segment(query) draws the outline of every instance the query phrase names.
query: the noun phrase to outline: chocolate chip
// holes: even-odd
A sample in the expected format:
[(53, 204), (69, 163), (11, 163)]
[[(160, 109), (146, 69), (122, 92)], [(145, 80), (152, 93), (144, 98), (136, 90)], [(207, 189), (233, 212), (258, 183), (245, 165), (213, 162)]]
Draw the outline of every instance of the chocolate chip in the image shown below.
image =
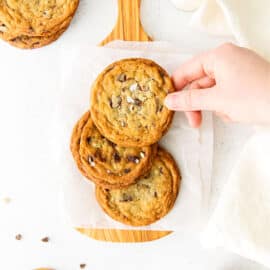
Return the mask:
[(158, 195), (156, 191), (154, 193), (154, 197), (157, 198), (158, 196), (156, 195)]
[(87, 266), (86, 265), (85, 263), (81, 264), (80, 263), (80, 268), (83, 269)]
[(159, 170), (160, 174), (163, 174), (163, 168), (161, 167), (159, 167)]
[(142, 105), (142, 101), (137, 98), (134, 99), (134, 104), (138, 106), (141, 106)]
[(162, 104), (159, 108), (159, 112), (161, 112), (163, 110), (163, 106)]
[(120, 162), (121, 160), (121, 159), (120, 155), (116, 152), (113, 153), (113, 158), (115, 162)]
[(105, 189), (106, 192), (109, 192), (109, 189)]
[(106, 162), (106, 158), (105, 157), (104, 158), (100, 149), (97, 149), (95, 152), (94, 157), (98, 159), (102, 162)]
[(144, 178), (145, 179), (146, 179), (150, 178), (151, 174), (152, 173), (149, 173), (145, 175)]
[(117, 81), (121, 82), (125, 82), (127, 78), (126, 74), (122, 73), (121, 74), (117, 76)]
[(127, 161), (132, 162), (138, 164), (140, 160), (138, 156), (127, 156)]
[(47, 242), (45, 243), (49, 242), (49, 237), (45, 237), (40, 240), (43, 242)]
[(91, 144), (92, 138), (91, 137), (87, 137), (87, 143), (90, 144)]
[(21, 240), (22, 239), (22, 235), (21, 234), (17, 234), (15, 237), (16, 240)]
[(131, 195), (124, 193), (123, 192), (122, 199), (121, 198), (120, 202), (128, 202), (133, 201), (133, 197)]
[(126, 168), (125, 170), (124, 168), (124, 173), (128, 174), (131, 170), (130, 168)]
[(91, 156), (89, 156), (88, 159), (89, 164), (93, 167), (95, 167), (95, 165), (94, 158)]
[(108, 141), (109, 145), (113, 147), (113, 148), (116, 147), (116, 144), (110, 141)]
[(110, 100), (109, 99), (111, 108), (116, 109), (114, 108), (118, 108), (120, 107), (122, 102), (122, 98), (119, 96), (114, 96), (114, 94)]

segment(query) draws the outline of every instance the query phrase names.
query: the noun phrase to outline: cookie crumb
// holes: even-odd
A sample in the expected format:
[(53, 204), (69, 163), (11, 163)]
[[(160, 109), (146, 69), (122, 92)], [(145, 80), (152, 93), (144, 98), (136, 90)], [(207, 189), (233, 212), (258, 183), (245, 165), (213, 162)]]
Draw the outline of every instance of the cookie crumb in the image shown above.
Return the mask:
[(84, 263), (82, 264), (80, 264), (80, 269), (84, 269), (86, 266), (86, 264)]
[(19, 241), (20, 240), (22, 239), (22, 235), (21, 234), (17, 234), (15, 237), (15, 239)]
[(49, 240), (49, 237), (45, 237), (41, 239), (41, 241), (46, 243), (49, 242), (50, 238)]

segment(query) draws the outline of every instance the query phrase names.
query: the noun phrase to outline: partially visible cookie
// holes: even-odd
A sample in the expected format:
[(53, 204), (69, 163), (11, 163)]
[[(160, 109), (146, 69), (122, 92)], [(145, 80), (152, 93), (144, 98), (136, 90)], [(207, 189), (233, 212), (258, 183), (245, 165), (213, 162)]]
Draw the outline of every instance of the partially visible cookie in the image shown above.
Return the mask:
[(164, 134), (167, 130), (172, 120), (173, 112), (168, 110), (164, 105), (164, 100), (167, 94), (174, 91), (174, 86), (167, 72), (154, 62), (147, 59), (134, 58), (132, 59), (123, 59), (108, 66), (98, 77), (92, 87), (91, 106), (91, 113), (93, 121), (99, 130), (104, 136), (118, 145), (129, 146), (147, 146), (156, 143)]
[(136, 183), (123, 189), (119, 189), (111, 190), (96, 186), (96, 198), (100, 205), (107, 214), (114, 219), (125, 224), (136, 226), (141, 226), (148, 225), (158, 220), (166, 215), (173, 206), (177, 197), (180, 184), (180, 173), (175, 162), (169, 153), (162, 149), (159, 149), (157, 155), (153, 161), (153, 165), (150, 171), (147, 175), (140, 177)]
[(79, 0), (48, 1), (44, 0), (36, 1), (32, 0), (28, 1), (2, 0), (0, 7), (0, 38), (15, 46), (22, 48), (37, 48), (46, 45), (55, 40), (67, 29), (75, 13), (79, 3)]
[(145, 147), (121, 147), (111, 142), (101, 135), (92, 120), (89, 111), (78, 122), (73, 131), (71, 142), (71, 150), (78, 167), (83, 174), (83, 175), (92, 180), (97, 184), (107, 188), (121, 188), (131, 184), (141, 175), (145, 173), (151, 168), (153, 160), (156, 154), (156, 145)]

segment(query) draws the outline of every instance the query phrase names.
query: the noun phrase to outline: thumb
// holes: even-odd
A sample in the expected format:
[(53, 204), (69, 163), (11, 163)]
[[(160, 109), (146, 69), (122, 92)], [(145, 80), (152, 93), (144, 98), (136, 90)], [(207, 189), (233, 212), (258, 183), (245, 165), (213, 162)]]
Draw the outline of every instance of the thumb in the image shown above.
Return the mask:
[(185, 90), (169, 94), (165, 99), (165, 104), (168, 109), (178, 111), (194, 111), (209, 110), (211, 111), (216, 109), (217, 102), (215, 93), (216, 91), (215, 87), (211, 87), (213, 88)]

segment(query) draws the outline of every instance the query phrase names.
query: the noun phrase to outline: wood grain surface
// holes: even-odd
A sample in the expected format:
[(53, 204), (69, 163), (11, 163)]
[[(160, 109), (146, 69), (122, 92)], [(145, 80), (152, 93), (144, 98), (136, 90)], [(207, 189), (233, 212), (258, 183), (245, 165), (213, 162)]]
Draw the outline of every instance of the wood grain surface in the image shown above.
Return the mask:
[[(140, 17), (140, 8), (141, 0), (118, 0), (118, 17), (116, 25), (112, 31), (99, 45), (103, 46), (114, 40), (137, 41), (150, 41), (152, 40), (145, 32), (141, 24)], [(94, 239), (102, 241), (117, 242), (143, 242), (156, 240), (165, 236), (171, 233), (170, 231), (153, 231), (131, 230), (100, 229), (93, 229), (77, 228), (78, 231)]]

